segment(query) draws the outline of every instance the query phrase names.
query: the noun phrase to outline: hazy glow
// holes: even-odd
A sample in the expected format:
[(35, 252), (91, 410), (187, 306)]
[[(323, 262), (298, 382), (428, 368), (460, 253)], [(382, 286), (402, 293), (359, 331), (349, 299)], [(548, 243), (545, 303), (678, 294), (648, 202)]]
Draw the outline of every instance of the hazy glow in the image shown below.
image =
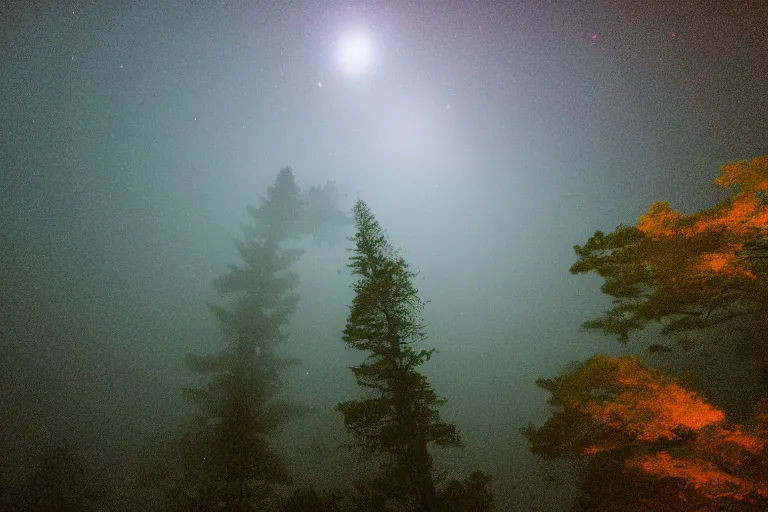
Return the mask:
[(363, 33), (357, 32), (345, 34), (340, 40), (338, 53), (341, 69), (346, 73), (353, 75), (363, 74), (367, 72), (372, 68), (374, 58), (373, 46), (369, 37)]

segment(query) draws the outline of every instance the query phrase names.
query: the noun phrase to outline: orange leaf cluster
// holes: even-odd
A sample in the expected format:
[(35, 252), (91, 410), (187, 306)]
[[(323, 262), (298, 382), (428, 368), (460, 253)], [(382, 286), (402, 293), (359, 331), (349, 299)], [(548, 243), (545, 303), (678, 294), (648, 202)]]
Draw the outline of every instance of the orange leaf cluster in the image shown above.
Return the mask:
[(765, 448), (766, 444), (764, 440), (753, 435), (745, 434), (740, 427), (736, 427), (731, 430), (726, 430), (720, 429), (721, 438), (723, 443), (729, 443), (737, 446), (741, 449), (752, 454), (760, 454)]
[(750, 279), (755, 279), (758, 277), (750, 270), (745, 268), (743, 258), (737, 257), (737, 251), (741, 250), (744, 244), (735, 244), (730, 246), (730, 252), (712, 253), (705, 253), (700, 255), (690, 269), (692, 274), (697, 275), (705, 275), (718, 274), (730, 277), (741, 276)]
[(739, 501), (750, 507), (759, 507), (768, 503), (768, 426), (768, 399), (761, 403), (751, 424), (745, 430), (739, 425), (728, 424), (724, 413), (661, 372), (644, 366), (636, 356), (614, 357), (597, 355), (553, 380), (541, 380), (540, 385), (554, 394), (551, 404), (564, 407), (540, 429), (529, 429), (527, 435), (542, 453), (594, 456), (606, 451), (624, 460), (623, 476), (640, 485), (650, 485), (649, 489), (670, 488), (675, 492), (663, 499), (680, 499), (680, 504), (691, 504), (691, 509), (669, 507), (675, 510), (702, 510), (697, 503), (708, 507), (723, 504), (728, 507)]
[(768, 156), (761, 156), (752, 160), (751, 162), (743, 161), (727, 164), (721, 167), (721, 176), (715, 180), (715, 185), (719, 188), (727, 189), (728, 188), (737, 187), (741, 193), (751, 193), (763, 186), (768, 179)]
[[(605, 429), (600, 436), (582, 450), (582, 454), (588, 456), (633, 446), (642, 447), (639, 454), (626, 460), (626, 468), (660, 479), (668, 478), (684, 480), (688, 488), (707, 500), (722, 499), (743, 500), (768, 499), (768, 482), (744, 475), (752, 462), (765, 455), (766, 440), (750, 433), (745, 433), (739, 425), (727, 426), (724, 412), (708, 403), (702, 398), (656, 370), (644, 367), (637, 357), (619, 357), (596, 356), (587, 361), (579, 370), (569, 376), (569, 382), (582, 391), (570, 403)], [(671, 445), (664, 441), (674, 441)]]
[(721, 188), (737, 187), (736, 193), (728, 200), (710, 209), (688, 216), (675, 211), (665, 202), (654, 203), (645, 215), (640, 217), (636, 227), (651, 240), (661, 242), (675, 238), (694, 240), (698, 237), (716, 234), (719, 241), (716, 247), (699, 254), (691, 254), (690, 272), (695, 276), (718, 275), (730, 277), (742, 276), (752, 279), (756, 277), (745, 260), (738, 253), (744, 246), (744, 242), (751, 239), (763, 239), (768, 236), (768, 208), (765, 203), (768, 192), (768, 156), (755, 158), (752, 162), (739, 162), (721, 167), (722, 174), (714, 183)]
[(659, 452), (654, 454), (636, 457), (626, 461), (627, 467), (638, 470), (650, 475), (660, 478), (675, 478), (684, 480), (697, 491), (709, 499), (728, 497), (740, 500), (744, 499), (746, 494), (757, 494), (763, 497), (768, 497), (768, 488), (760, 483), (752, 482), (727, 473), (711, 462), (700, 460), (674, 457), (667, 452)]
[(658, 202), (651, 205), (647, 214), (640, 217), (638, 221), (637, 228), (651, 238), (656, 239), (671, 237), (677, 233), (678, 229), (677, 227), (683, 215), (673, 210), (667, 202)]
[(716, 428), (697, 439), (694, 444), (693, 448), (699, 454), (699, 458), (703, 458), (715, 463), (722, 469), (732, 472), (737, 472), (750, 460), (754, 460), (756, 456), (764, 455), (765, 441), (757, 436), (744, 433), (739, 425), (728, 428)]
[(636, 357), (614, 359), (614, 385), (617, 392), (615, 398), (607, 401), (590, 401), (582, 405), (581, 411), (608, 427), (621, 431), (637, 440), (654, 442), (663, 439), (673, 440), (679, 438), (675, 432), (681, 429), (696, 431), (708, 426), (721, 423), (726, 418), (722, 411), (708, 404), (702, 399), (656, 371), (642, 367)]

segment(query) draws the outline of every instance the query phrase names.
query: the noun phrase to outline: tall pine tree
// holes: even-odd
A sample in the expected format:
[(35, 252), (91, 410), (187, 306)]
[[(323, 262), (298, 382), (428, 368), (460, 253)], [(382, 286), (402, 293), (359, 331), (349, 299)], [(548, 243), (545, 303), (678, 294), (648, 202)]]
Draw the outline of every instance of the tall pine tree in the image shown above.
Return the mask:
[(431, 443), (441, 446), (460, 446), (459, 434), (454, 424), (442, 422), (437, 407), (444, 403), (418, 369), (436, 351), (416, 349), (416, 345), (426, 338), (422, 317), (423, 304), (413, 283), (416, 275), (389, 242), (385, 233), (366, 204), (358, 200), (353, 210), (357, 233), (350, 239), (356, 245), (348, 266), (357, 279), (353, 286), (355, 294), (342, 338), (351, 347), (367, 353), (365, 361), (352, 369), (359, 385), (368, 390), (368, 396), (358, 400), (342, 402), (336, 407), (343, 415), (346, 427), (351, 432), (366, 455), (382, 458), (382, 484), (387, 488), (390, 498), (411, 504), (421, 511), (430, 512), (438, 509), (434, 480), (432, 474), (432, 459), (427, 447)]
[(211, 355), (188, 355), (187, 363), (191, 371), (210, 377), (206, 387), (184, 389), (184, 397), (198, 409), (196, 429), (190, 434), (190, 444), (198, 464), (199, 485), (194, 498), (177, 506), (212, 507), (217, 509), (237, 512), (250, 510), (268, 498), (273, 484), (290, 482), (289, 475), (279, 458), (269, 447), (269, 437), (292, 416), (299, 412), (297, 407), (280, 400), (278, 394), (281, 388), (280, 370), (292, 362), (276, 355), (275, 348), (286, 336), (284, 329), (295, 310), (299, 298), (295, 290), (298, 285), (298, 275), (289, 270), (302, 254), (301, 250), (281, 248), (280, 244), (283, 240), (297, 236), (300, 196), (291, 168), (282, 169), (260, 206), (246, 209), (254, 223), (243, 226), (244, 238), (235, 242), (241, 265), (233, 265), (213, 283), (219, 294), (229, 300), (228, 306), (209, 306), (220, 322), (226, 344), (220, 351)]

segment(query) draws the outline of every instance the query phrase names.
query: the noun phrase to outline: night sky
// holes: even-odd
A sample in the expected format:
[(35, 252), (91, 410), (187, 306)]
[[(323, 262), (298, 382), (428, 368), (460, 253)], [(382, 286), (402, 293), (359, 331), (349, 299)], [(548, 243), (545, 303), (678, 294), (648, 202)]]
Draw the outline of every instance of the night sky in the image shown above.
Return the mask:
[[(185, 352), (213, 350), (221, 338), (205, 303), (217, 299), (210, 282), (236, 260), (231, 238), (238, 236), (246, 204), (255, 204), (283, 166), (291, 165), (303, 190), (334, 180), (350, 207), (357, 197), (366, 201), (408, 261), (421, 273), (417, 284), (427, 304), (429, 343), (441, 352), (425, 369), (438, 392), (449, 400), (442, 413), (464, 431), (467, 447), (437, 460), (461, 474), (478, 466), (493, 474), (502, 510), (527, 510), (532, 492), (547, 510), (565, 506), (565, 490), (551, 488), (518, 429), (547, 417), (546, 395), (535, 388), (534, 379), (559, 373), (569, 361), (618, 348), (597, 334), (580, 332), (579, 324), (609, 307), (594, 278), (570, 276), (574, 244), (581, 244), (596, 230), (634, 223), (653, 201), (665, 200), (687, 214), (724, 197), (711, 184), (722, 164), (768, 153), (768, 2), (760, 0), (403, 1), (137, 2), (5, 2), (0, 10), (0, 446), (9, 457), (1, 471), (23, 464), (56, 436), (74, 436), (108, 460), (189, 414), (180, 394), (190, 377), (183, 365)], [(357, 360), (344, 347), (340, 337), (351, 296), (344, 246), (309, 248), (300, 265), (303, 297), (286, 350), (305, 361), (285, 377), (299, 400), (313, 404), (318, 414), (288, 430), (281, 441), (300, 484), (349, 478), (329, 443), (344, 441), (342, 420), (332, 406), (357, 392), (347, 366)]]

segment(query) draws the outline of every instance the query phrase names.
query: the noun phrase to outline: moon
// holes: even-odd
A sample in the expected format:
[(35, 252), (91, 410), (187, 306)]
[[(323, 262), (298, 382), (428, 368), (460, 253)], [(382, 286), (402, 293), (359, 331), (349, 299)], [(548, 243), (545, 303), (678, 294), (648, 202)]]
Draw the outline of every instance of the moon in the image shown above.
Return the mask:
[(372, 41), (368, 35), (362, 32), (352, 32), (343, 35), (340, 39), (338, 49), (338, 54), (339, 64), (341, 68), (346, 74), (353, 75), (360, 75), (368, 73), (373, 68), (374, 58), (374, 53)]

